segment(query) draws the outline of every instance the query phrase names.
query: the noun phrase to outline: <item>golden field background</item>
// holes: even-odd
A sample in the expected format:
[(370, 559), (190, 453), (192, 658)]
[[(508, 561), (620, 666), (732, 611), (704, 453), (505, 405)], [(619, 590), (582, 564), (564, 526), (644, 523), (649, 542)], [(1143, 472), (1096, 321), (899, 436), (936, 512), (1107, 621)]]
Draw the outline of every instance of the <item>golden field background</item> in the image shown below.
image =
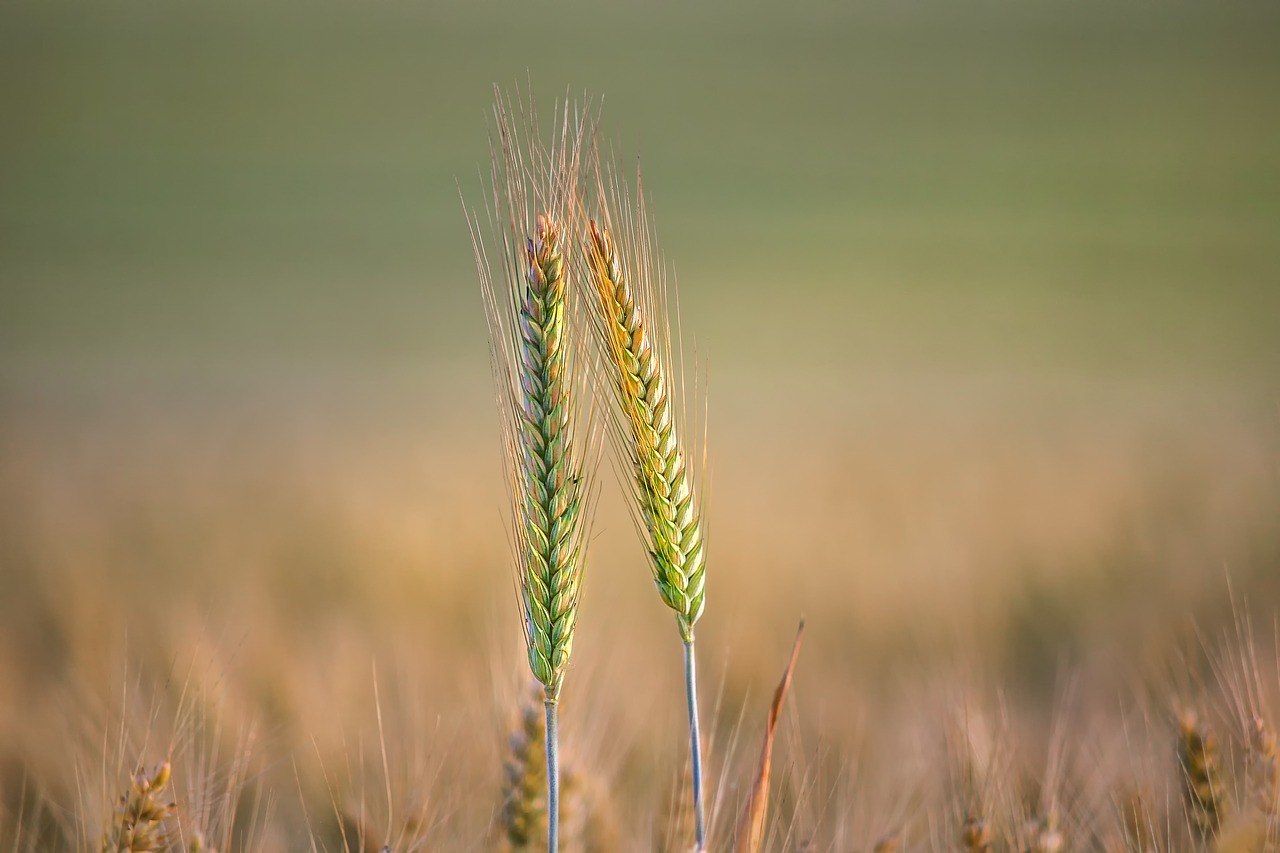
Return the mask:
[[(482, 311), (457, 191), (478, 202), (492, 84), (532, 84), (547, 106), (565, 90), (603, 96), (602, 137), (642, 160), (663, 247), (680, 281), (682, 324), (708, 397), (710, 598), (699, 632), (718, 832), (730, 831), (796, 621), (809, 626), (779, 743), (771, 849), (852, 850), (905, 826), (911, 849), (951, 849), (968, 804), (948, 769), (966, 749), (987, 757), (985, 792), (1007, 814), (1028, 809), (1023, 776), (1056, 783), (1069, 835), (1087, 850), (1116, 828), (1122, 790), (1141, 789), (1181, 835), (1173, 705), (1193, 704), (1218, 724), (1233, 768), (1242, 763), (1240, 672), (1252, 670), (1276, 726), (1280, 537), (1280, 117), (1279, 16), (1269, 3), (920, 3), (535, 8), (508, 4), (6, 4), (0, 19), (0, 657), (0, 841), (22, 849), (88, 848), (134, 766), (173, 755), (180, 823), (249, 850), (343, 849), (343, 826), (373, 849), (478, 849), (491, 838), (506, 744), (524, 686)], [(681, 763), (680, 648), (607, 471), (561, 736), (625, 849), (653, 849)]]

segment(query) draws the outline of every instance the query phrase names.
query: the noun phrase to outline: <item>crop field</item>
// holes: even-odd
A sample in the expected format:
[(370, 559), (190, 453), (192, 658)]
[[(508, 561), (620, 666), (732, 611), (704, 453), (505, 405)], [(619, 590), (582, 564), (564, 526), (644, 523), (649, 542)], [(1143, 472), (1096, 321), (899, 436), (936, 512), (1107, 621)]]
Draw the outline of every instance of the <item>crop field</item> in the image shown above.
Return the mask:
[[(1269, 2), (974, 2), (542, 4), (436, 2), (14, 3), (0, 9), (0, 850), (331, 851), (546, 850), (542, 705), (526, 657), (484, 304), (463, 206), (484, 208), (495, 86), (534, 95), (547, 132), (557, 103), (590, 101), (599, 116), (598, 147), (628, 174), (640, 163), (661, 254), (673, 272), (687, 409), (696, 412), (707, 603), (696, 630), (709, 850), (745, 850), (737, 829), (755, 779), (771, 701), (802, 618), (805, 632), (774, 740), (763, 851), (1271, 851), (1280, 843), (1280, 108), (1280, 8)], [(561, 850), (692, 850), (683, 650), (631, 516), (629, 467), (603, 454), (574, 642), (560, 700)]]

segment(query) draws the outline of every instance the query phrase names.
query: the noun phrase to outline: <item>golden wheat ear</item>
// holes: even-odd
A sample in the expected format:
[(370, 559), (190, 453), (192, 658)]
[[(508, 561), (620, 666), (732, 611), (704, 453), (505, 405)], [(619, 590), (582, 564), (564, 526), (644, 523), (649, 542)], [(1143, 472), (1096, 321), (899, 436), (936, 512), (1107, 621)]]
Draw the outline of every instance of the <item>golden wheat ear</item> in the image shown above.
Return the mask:
[(171, 764), (167, 760), (149, 772), (140, 767), (131, 779), (129, 789), (122, 795), (103, 834), (101, 848), (104, 853), (149, 853), (168, 849), (173, 834), (168, 824), (177, 808), (173, 803), (164, 801), (166, 789), (171, 777)]
[(495, 139), (491, 140), (491, 200), (485, 220), (469, 213), (468, 218), (490, 333), (491, 355), (505, 454), (518, 604), (529, 666), (544, 691), (548, 789), (548, 848), (555, 851), (558, 827), (557, 708), (571, 653), (582, 589), (595, 473), (599, 445), (580, 360), (582, 351), (573, 321), (575, 290), (569, 286), (573, 245), (582, 207), (579, 178), (587, 121), (564, 104), (552, 142), (541, 143), (532, 99), (516, 108), (496, 91)]
[(698, 716), (694, 628), (705, 608), (705, 556), (701, 508), (689, 461), (692, 457), (685, 433), (684, 385), (672, 367), (672, 337), (668, 320), (666, 280), (638, 177), (633, 198), (617, 177), (606, 178), (597, 155), (593, 161), (597, 193), (596, 217), (587, 224), (585, 254), (587, 302), (603, 373), (597, 380), (613, 401), (606, 428), (620, 474), (630, 496), (629, 507), (649, 558), (653, 581), (663, 603), (673, 612), (683, 643), (692, 768), (692, 792), (697, 850), (705, 849), (702, 766)]

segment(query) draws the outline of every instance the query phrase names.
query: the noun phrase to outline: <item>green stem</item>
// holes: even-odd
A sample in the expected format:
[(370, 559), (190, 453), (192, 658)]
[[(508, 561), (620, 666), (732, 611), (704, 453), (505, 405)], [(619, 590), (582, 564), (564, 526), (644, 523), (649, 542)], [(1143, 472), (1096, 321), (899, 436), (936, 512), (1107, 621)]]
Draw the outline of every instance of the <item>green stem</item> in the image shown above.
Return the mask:
[(685, 666), (687, 701), (689, 720), (691, 758), (692, 792), (694, 803), (696, 851), (705, 851), (705, 832), (702, 787), (702, 767), (700, 738), (697, 703), (697, 685), (694, 642), (692, 636), (685, 644)]
[(548, 853), (557, 853), (559, 821), (559, 780), (558, 757), (557, 714), (558, 705), (557, 701), (549, 699), (545, 701), (546, 723), (546, 739), (548, 798), (547, 806), (548, 812)]

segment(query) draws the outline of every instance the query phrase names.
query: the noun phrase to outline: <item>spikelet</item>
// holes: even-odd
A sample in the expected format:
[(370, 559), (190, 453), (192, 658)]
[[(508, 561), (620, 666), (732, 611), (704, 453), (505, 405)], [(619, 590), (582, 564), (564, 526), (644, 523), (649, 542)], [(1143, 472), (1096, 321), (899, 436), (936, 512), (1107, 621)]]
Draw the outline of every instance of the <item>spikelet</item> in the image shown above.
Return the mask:
[[(568, 251), (580, 207), (578, 173), (585, 125), (579, 120), (571, 131), (567, 103), (562, 117), (557, 140), (549, 151), (537, 142), (537, 124), (531, 104), (522, 109), (523, 128), (514, 121), (511, 107), (498, 95), (496, 113), (498, 139), (492, 155), (493, 200), (488, 230), (473, 215), (468, 218), (485, 303), (506, 458), (519, 600), (530, 669), (551, 703), (558, 700), (570, 655), (582, 585), (591, 489), (593, 433), (580, 434), (580, 425), (592, 423), (584, 409), (583, 378), (577, 362), (578, 336), (573, 329)], [(484, 232), (502, 251), (501, 261), (491, 262)]]
[(670, 342), (666, 327), (664, 274), (653, 245), (641, 187), (637, 186), (635, 207), (631, 207), (616, 184), (609, 193), (598, 176), (602, 206), (601, 221), (590, 221), (587, 254), (594, 298), (593, 324), (606, 361), (616, 406), (610, 435), (623, 465), (631, 470), (632, 501), (637, 523), (649, 553), (654, 582), (664, 603), (675, 613), (682, 638), (689, 643), (705, 606), (705, 559), (700, 516), (673, 393)]
[(546, 755), (544, 750), (545, 724), (541, 703), (537, 701), (522, 702), (518, 723), (510, 737), (503, 770), (502, 806), (499, 813), (498, 828), (507, 850), (545, 849), (547, 817), (547, 778)]
[(172, 836), (165, 822), (175, 813), (174, 803), (163, 803), (160, 799), (171, 778), (171, 763), (166, 760), (149, 773), (140, 767), (134, 775), (128, 791), (122, 795), (102, 838), (102, 853), (150, 853), (166, 849)]
[(1192, 711), (1183, 711), (1178, 718), (1179, 732), (1178, 756), (1182, 777), (1182, 784), (1187, 815), (1190, 822), (1203, 839), (1214, 838), (1221, 828), (1228, 810), (1227, 793), (1222, 781), (1217, 739), (1215, 732)]

